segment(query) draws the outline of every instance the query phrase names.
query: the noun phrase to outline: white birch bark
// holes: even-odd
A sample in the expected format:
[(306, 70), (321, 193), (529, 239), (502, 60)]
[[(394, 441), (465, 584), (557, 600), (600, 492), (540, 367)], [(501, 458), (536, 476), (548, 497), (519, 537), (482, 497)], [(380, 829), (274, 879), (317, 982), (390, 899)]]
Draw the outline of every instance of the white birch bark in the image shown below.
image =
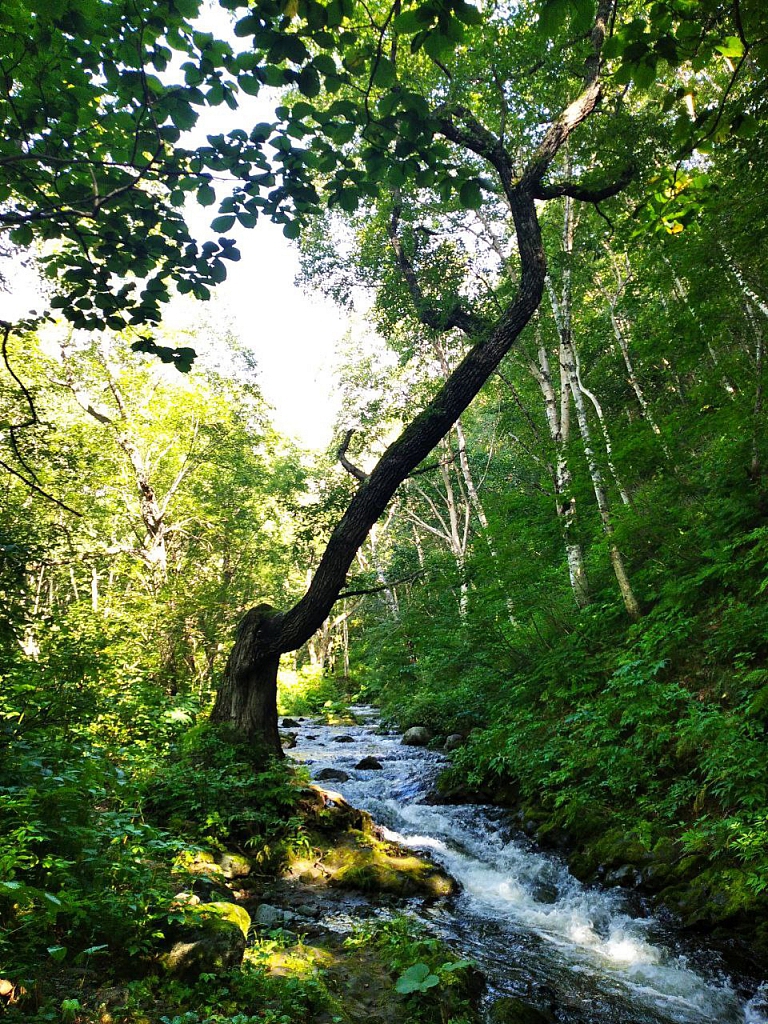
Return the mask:
[(555, 465), (549, 467), (555, 498), (556, 512), (561, 525), (571, 588), (577, 606), (582, 609), (590, 603), (589, 585), (581, 546), (575, 538), (577, 510), (575, 496), (572, 491), (572, 476), (567, 457), (567, 445), (570, 439), (570, 400), (568, 386), (561, 367), (560, 396), (559, 401), (555, 389), (548, 354), (544, 345), (540, 343), (537, 355), (539, 363), (529, 360), (529, 369), (539, 386), (544, 402), (545, 416), (550, 436), (555, 452)]
[[(502, 581), (500, 570), (500, 560), (486, 513), (471, 471), (467, 454), (467, 444), (463, 424), (461, 418), (454, 425), (457, 441), (459, 467), (470, 505), (480, 525), (482, 534), (491, 557), (497, 584), (506, 604), (508, 616), (511, 624), (515, 623), (514, 605)], [(433, 349), (438, 359), (444, 379), (449, 378), (451, 370), (445, 351), (439, 339), (435, 338), (432, 342)]]
[(572, 202), (567, 196), (565, 202), (563, 237), (563, 250), (566, 258), (562, 292), (559, 303), (551, 282), (547, 279), (547, 287), (560, 337), (561, 366), (568, 381), (590, 476), (603, 530), (607, 540), (613, 569), (626, 610), (632, 620), (640, 619), (640, 610), (629, 580), (621, 553), (615, 540), (615, 534), (605, 482), (596, 456), (580, 378), (579, 368), (572, 336), (572, 322), (571, 318), (572, 302), (570, 268), (573, 245), (573, 225)]

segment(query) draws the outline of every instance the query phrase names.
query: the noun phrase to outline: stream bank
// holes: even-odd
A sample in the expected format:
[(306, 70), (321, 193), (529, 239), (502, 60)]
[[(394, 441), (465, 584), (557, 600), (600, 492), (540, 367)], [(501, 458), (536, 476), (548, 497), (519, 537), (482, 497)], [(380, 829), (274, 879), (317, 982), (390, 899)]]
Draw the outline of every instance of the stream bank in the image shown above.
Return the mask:
[[(747, 970), (734, 970), (722, 950), (703, 946), (654, 914), (639, 894), (629, 897), (621, 889), (585, 885), (569, 872), (563, 859), (534, 845), (505, 810), (476, 804), (453, 805), (434, 803), (434, 783), (447, 762), (441, 752), (401, 745), (400, 736), (380, 733), (372, 709), (358, 708), (359, 726), (327, 726), (302, 721), (297, 730), (297, 746), (290, 753), (318, 777), (332, 769), (347, 776), (336, 785), (350, 803), (367, 810), (394, 840), (431, 857), (460, 883), (460, 892), (444, 907), (430, 910), (412, 909), (437, 935), (455, 944), (477, 961), (488, 978), (493, 998), (524, 999), (555, 1020), (581, 1024), (759, 1024), (767, 1019), (760, 979)], [(356, 767), (372, 756), (383, 766), (379, 771)]]

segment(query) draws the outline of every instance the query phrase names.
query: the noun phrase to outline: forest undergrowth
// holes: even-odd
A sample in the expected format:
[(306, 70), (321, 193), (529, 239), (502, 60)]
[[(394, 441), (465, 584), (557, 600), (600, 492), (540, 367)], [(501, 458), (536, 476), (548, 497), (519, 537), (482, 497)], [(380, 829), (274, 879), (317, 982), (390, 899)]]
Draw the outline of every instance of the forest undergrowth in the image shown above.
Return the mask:
[(568, 855), (573, 872), (585, 880), (627, 885), (650, 893), (688, 926), (729, 934), (736, 928), (765, 955), (768, 951), (768, 788), (764, 759), (768, 704), (768, 609), (764, 598), (768, 543), (763, 490), (733, 473), (701, 506), (693, 493), (688, 503), (666, 500), (664, 483), (644, 496), (648, 506), (664, 501), (668, 516), (650, 524), (628, 516), (625, 527), (646, 558), (634, 568), (638, 589), (653, 599), (640, 622), (631, 623), (609, 594), (578, 614), (549, 576), (539, 581), (539, 602), (527, 621), (511, 624), (498, 607), (475, 605), (460, 628), (451, 630), (434, 602), (427, 617), (417, 596), (411, 606), (420, 623), (418, 634), (405, 614), (400, 627), (365, 631), (353, 670), (364, 683), (363, 698), (380, 704), (388, 720), (403, 728), (428, 722), (438, 743), (454, 732), (466, 738), (439, 784), (445, 799), (484, 799), (514, 808), (527, 832)]

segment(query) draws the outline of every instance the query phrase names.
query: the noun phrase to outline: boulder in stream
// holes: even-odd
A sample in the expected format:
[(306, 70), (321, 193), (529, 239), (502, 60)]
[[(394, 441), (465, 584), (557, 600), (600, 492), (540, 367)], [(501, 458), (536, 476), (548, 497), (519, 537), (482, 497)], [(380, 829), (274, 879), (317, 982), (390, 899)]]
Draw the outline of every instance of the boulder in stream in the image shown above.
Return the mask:
[(383, 766), (379, 760), (372, 756), (367, 756), (357, 763), (354, 767), (358, 770), (382, 770)]
[(264, 903), (259, 905), (256, 911), (255, 918), (255, 923), (259, 926), (271, 930), (279, 928), (290, 923), (296, 919), (296, 915), (292, 912), (273, 905)]
[(281, 723), (281, 728), (289, 729), (298, 728), (300, 724), (299, 722), (289, 717), (284, 717)]
[(345, 782), (350, 779), (350, 775), (346, 772), (342, 770), (333, 768), (326, 768), (319, 771), (315, 777), (318, 781), (330, 781)]
[(349, 735), (344, 734), (339, 736), (333, 737), (333, 742), (340, 743), (354, 743), (354, 738)]
[(490, 1009), (489, 1017), (492, 1024), (553, 1024), (555, 1018), (550, 1014), (544, 1012), (516, 997), (503, 996), (495, 1000)]
[(405, 745), (416, 746), (426, 746), (429, 742), (431, 737), (429, 732), (424, 726), (415, 726), (408, 729), (404, 734), (402, 738), (401, 743)]

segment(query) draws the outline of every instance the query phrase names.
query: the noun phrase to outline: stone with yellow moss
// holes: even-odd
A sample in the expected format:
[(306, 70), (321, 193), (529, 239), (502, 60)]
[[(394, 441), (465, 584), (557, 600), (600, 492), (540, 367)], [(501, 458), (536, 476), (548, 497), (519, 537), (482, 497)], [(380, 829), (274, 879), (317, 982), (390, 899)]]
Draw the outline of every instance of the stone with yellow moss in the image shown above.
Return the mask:
[(169, 950), (161, 958), (161, 963), (169, 973), (184, 975), (221, 972), (237, 966), (242, 962), (251, 923), (250, 915), (242, 906), (224, 901), (215, 901), (190, 907), (180, 933)]

